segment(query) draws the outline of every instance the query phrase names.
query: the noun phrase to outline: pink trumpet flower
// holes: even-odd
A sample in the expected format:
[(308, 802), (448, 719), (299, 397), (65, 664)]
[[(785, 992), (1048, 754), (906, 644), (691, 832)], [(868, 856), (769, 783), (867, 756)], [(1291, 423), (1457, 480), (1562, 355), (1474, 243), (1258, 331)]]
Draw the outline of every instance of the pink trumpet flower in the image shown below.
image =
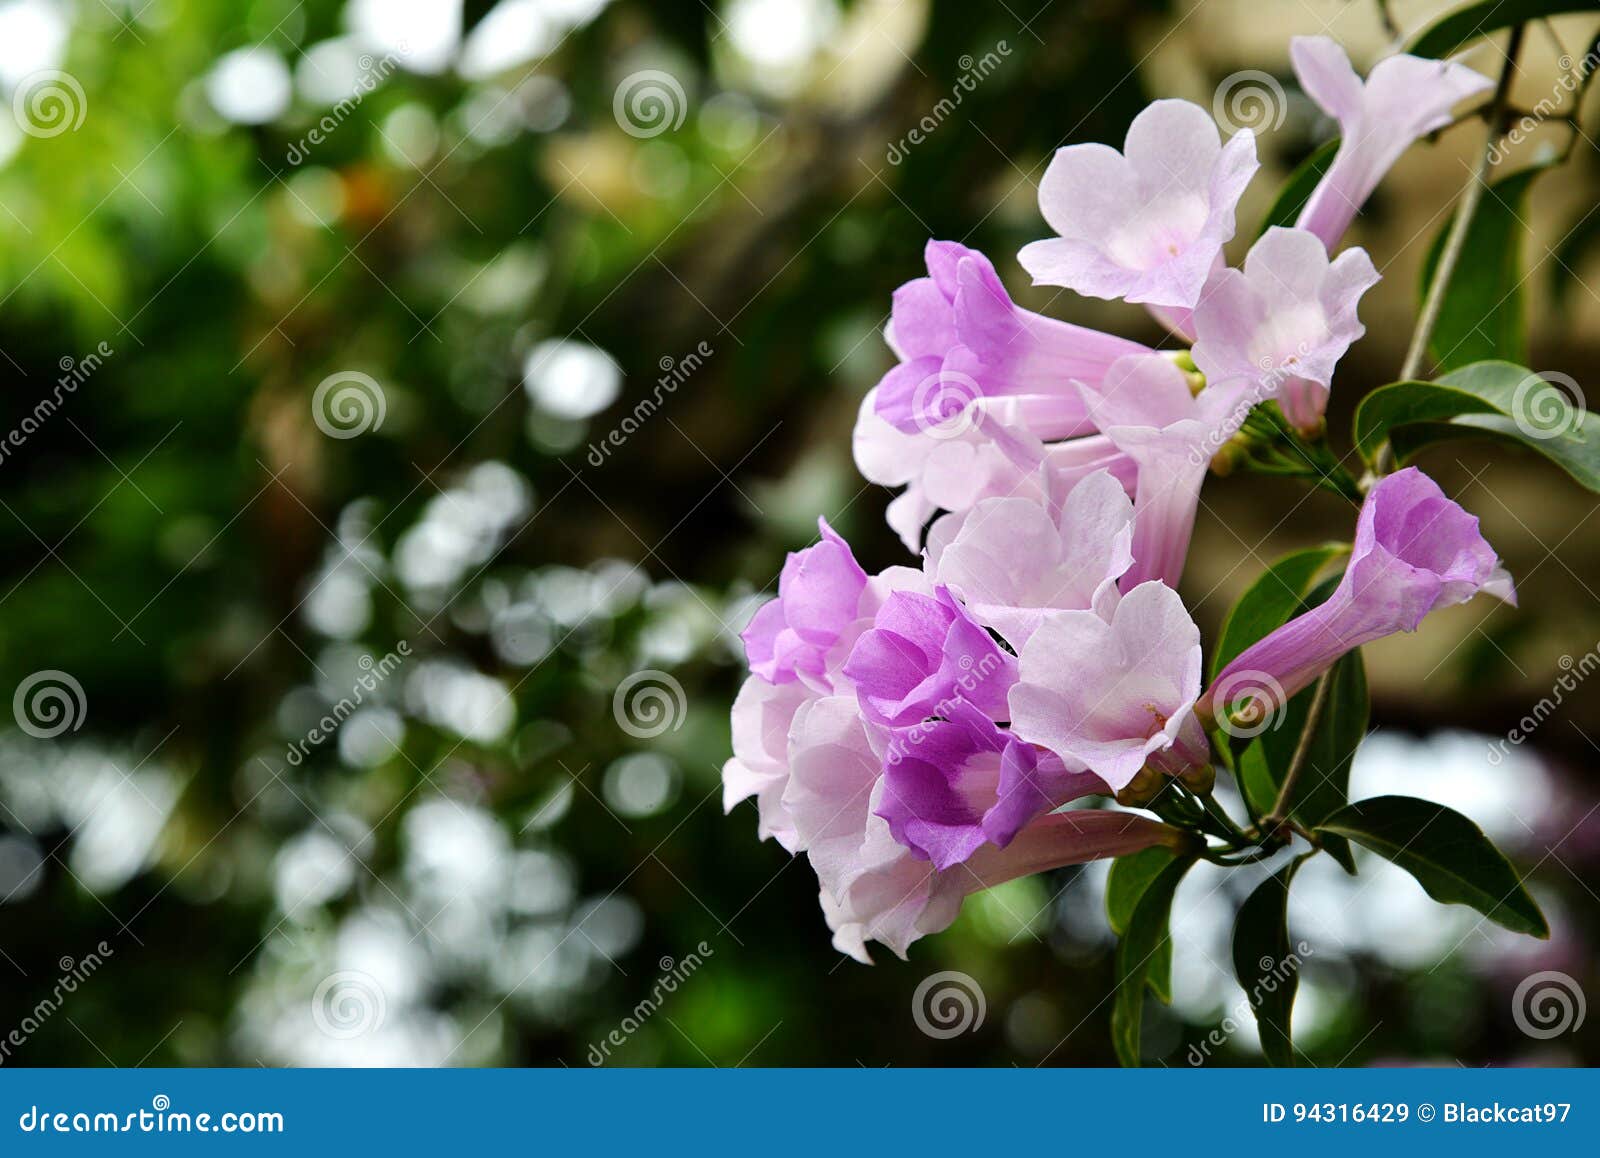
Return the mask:
[(1055, 515), (1051, 505), (1025, 498), (988, 498), (967, 512), (942, 516), (929, 531), (925, 569), (931, 578), (957, 591), (976, 620), (1000, 634), (1014, 649), (1021, 650), (1047, 611), (1061, 609), (1093, 609), (1109, 617), (1118, 597), (1117, 582), (1132, 564), (1134, 509), (1121, 482), (1102, 469), (1077, 482)]
[(1309, 685), (1348, 651), (1397, 632), (1415, 631), (1428, 612), (1464, 602), (1481, 591), (1515, 604), (1513, 582), (1478, 529), (1478, 520), (1444, 495), (1435, 482), (1414, 467), (1384, 477), (1368, 494), (1360, 514), (1352, 554), (1341, 582), (1323, 604), (1293, 619), (1242, 652), (1220, 672), (1198, 707), (1209, 716), (1231, 705), (1215, 703), (1219, 691), (1247, 686), (1258, 695), (1265, 689), (1285, 700)]
[(1148, 762), (1172, 774), (1209, 764), (1209, 745), (1194, 712), (1202, 678), (1200, 633), (1176, 592), (1160, 583), (1147, 581), (1123, 596), (1109, 622), (1090, 611), (1058, 611), (1046, 616), (1019, 656), (1019, 679), (1010, 691), (1011, 726), (1019, 739), (1045, 747), (1071, 766), (1087, 767), (1115, 791), (1128, 786)]
[(1319, 238), (1302, 229), (1269, 228), (1247, 254), (1242, 271), (1229, 269), (1218, 273), (1207, 286), (1205, 297), (1193, 312), (1197, 338), (1191, 355), (1209, 381), (1249, 381), (1252, 402), (1276, 399), (1290, 422), (1305, 433), (1319, 430), (1336, 363), (1365, 331), (1357, 316), (1357, 302), (1380, 278), (1365, 250), (1350, 248), (1331, 261)]
[(813, 701), (796, 715), (790, 734), (790, 773), (782, 804), (821, 884), (821, 904), (837, 948), (864, 963), (871, 963), (865, 942), (876, 939), (903, 959), (911, 942), (944, 929), (955, 919), (966, 896), (1013, 879), (1061, 866), (1121, 855), (1159, 844), (1182, 848), (1189, 839), (1182, 831), (1143, 817), (1117, 811), (1075, 810), (1044, 815), (1025, 825), (1003, 849), (987, 842), (945, 871), (897, 840), (883, 816), (889, 789), (883, 770), (889, 734), (863, 718), (853, 696), (832, 696)]
[(1088, 296), (1125, 300), (1176, 311), (1175, 321), (1195, 305), (1225, 243), (1234, 235), (1236, 204), (1258, 166), (1252, 132), (1243, 129), (1224, 144), (1210, 116), (1200, 107), (1182, 100), (1156, 100), (1132, 121), (1121, 153), (1101, 143), (1071, 145), (1057, 150), (1039, 186), (1040, 213), (1059, 237), (1029, 243), (1018, 258), (1037, 284), (1062, 286)]
[(960, 420), (969, 405), (993, 406), (1016, 425), (1041, 439), (1057, 439), (1092, 432), (1081, 399), (1069, 384), (1073, 379), (1097, 383), (1116, 358), (1149, 350), (1138, 343), (1017, 308), (987, 257), (954, 241), (929, 241), (924, 252), (929, 276), (907, 282), (895, 292), (887, 339), (902, 361), (881, 380), (876, 393), (876, 412), (905, 433), (932, 432)]
[(1212, 457), (1236, 432), (1249, 411), (1249, 399), (1241, 401), (1243, 382), (1211, 383), (1197, 397), (1191, 393), (1186, 375), (1167, 359), (1153, 355), (1123, 359), (1111, 368), (1099, 392), (1084, 390), (1092, 417), (1118, 449), (1128, 455), (1137, 466), (1132, 567), (1121, 582), (1124, 589), (1155, 578), (1175, 587), (1181, 576), (1196, 515), (1201, 487)]
[(1332, 251), (1384, 175), (1416, 140), (1449, 124), (1454, 105), (1493, 86), (1489, 79), (1459, 63), (1401, 55), (1390, 56), (1374, 66), (1364, 83), (1356, 74), (1343, 48), (1329, 37), (1293, 37), (1290, 47), (1291, 59), (1303, 90), (1341, 126), (1341, 140), (1335, 159), (1310, 196), (1295, 225), (1312, 232)]

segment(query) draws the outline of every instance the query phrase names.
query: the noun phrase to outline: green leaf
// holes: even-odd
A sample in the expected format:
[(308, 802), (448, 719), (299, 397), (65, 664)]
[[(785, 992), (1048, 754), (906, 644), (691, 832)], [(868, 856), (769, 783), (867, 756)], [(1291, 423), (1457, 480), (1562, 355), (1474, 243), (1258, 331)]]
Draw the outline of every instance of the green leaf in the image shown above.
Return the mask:
[(1570, 316), (1571, 291), (1574, 286), (1583, 285), (1582, 270), (1600, 244), (1600, 215), (1590, 203), (1572, 227), (1562, 230), (1562, 239), (1556, 248), (1548, 274), (1552, 303), (1558, 313), (1565, 318)]
[(1170, 954), (1169, 919), (1173, 896), (1180, 881), (1194, 862), (1194, 857), (1185, 856), (1173, 860), (1154, 877), (1143, 891), (1128, 920), (1127, 929), (1118, 944), (1115, 961), (1116, 989), (1111, 1019), (1113, 1043), (1122, 1065), (1133, 1067), (1140, 1064), (1140, 1040), (1144, 994), (1150, 971), (1163, 949)]
[(1596, 424), (1588, 421), (1580, 390), (1573, 383), (1564, 390), (1546, 379), (1561, 380), (1553, 372), (1542, 376), (1512, 362), (1479, 362), (1444, 375), (1436, 382), (1402, 381), (1369, 392), (1357, 407), (1354, 423), (1354, 442), (1370, 463), (1387, 437), (1392, 443), (1397, 463), (1404, 465), (1423, 449), (1439, 441), (1474, 437), (1507, 439), (1545, 456), (1589, 490), (1600, 492), (1600, 437), (1596, 437)]
[(1230, 610), (1223, 624), (1212, 659), (1210, 673), (1212, 679), (1238, 655), (1292, 617), (1305, 599), (1319, 573), (1329, 561), (1349, 551), (1348, 544), (1326, 544), (1294, 552), (1278, 559), (1250, 586)]
[(1372, 850), (1412, 874), (1432, 898), (1442, 903), (1463, 903), (1512, 931), (1544, 938), (1550, 934), (1545, 918), (1507, 860), (1476, 824), (1453, 810), (1426, 800), (1399, 796), (1385, 796), (1352, 803), (1321, 823), (1318, 830), (1344, 836)]
[(1580, 0), (1475, 0), (1442, 16), (1417, 33), (1404, 51), (1412, 55), (1433, 58), (1449, 57), (1476, 39), (1516, 24), (1545, 18), (1562, 13), (1600, 11), (1600, 2)]
[(1331, 164), (1339, 148), (1340, 138), (1334, 138), (1320, 146), (1294, 169), (1279, 190), (1275, 199), (1262, 221), (1257, 233), (1258, 237), (1274, 226), (1292, 227), (1316, 186)]
[[(1456, 266), (1446, 289), (1430, 339), (1430, 352), (1440, 373), (1489, 358), (1526, 362), (1526, 321), (1521, 269), (1527, 194), (1532, 182), (1547, 166), (1535, 165), (1489, 185), (1468, 228), (1462, 260)], [(1443, 246), (1454, 222), (1454, 216), (1441, 227), (1424, 261), (1419, 297), (1426, 298)]]
[(1236, 977), (1244, 990), (1257, 1018), (1262, 1050), (1269, 1063), (1276, 1066), (1294, 1066), (1291, 1025), (1292, 1011), (1302, 959), (1291, 947), (1287, 923), (1287, 904), (1291, 880), (1305, 858), (1300, 856), (1261, 883), (1244, 902), (1237, 915), (1231, 946)]
[[(1120, 936), (1126, 934), (1138, 903), (1149, 886), (1176, 857), (1176, 853), (1163, 846), (1155, 846), (1114, 859), (1107, 878), (1106, 901), (1108, 920), (1113, 931)], [(1170, 940), (1162, 942), (1146, 974), (1151, 991), (1164, 1003), (1170, 1003), (1171, 945)]]
[(1138, 902), (1150, 884), (1178, 855), (1166, 846), (1154, 846), (1135, 853), (1124, 855), (1113, 861), (1106, 882), (1106, 903), (1108, 920), (1113, 932), (1120, 936), (1125, 935)]

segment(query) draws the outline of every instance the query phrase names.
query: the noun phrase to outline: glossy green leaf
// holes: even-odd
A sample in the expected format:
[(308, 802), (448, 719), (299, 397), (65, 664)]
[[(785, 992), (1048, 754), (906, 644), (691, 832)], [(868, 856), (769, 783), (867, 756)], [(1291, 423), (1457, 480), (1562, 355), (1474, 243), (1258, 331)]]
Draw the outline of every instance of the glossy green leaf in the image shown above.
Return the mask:
[(1302, 960), (1291, 945), (1287, 923), (1287, 906), (1290, 884), (1304, 858), (1297, 858), (1261, 883), (1244, 902), (1237, 915), (1231, 945), (1235, 974), (1256, 1016), (1263, 1055), (1275, 1066), (1294, 1066), (1291, 1020)]
[(1582, 207), (1572, 226), (1560, 228), (1561, 240), (1556, 247), (1553, 260), (1547, 267), (1552, 304), (1563, 317), (1568, 317), (1575, 287), (1584, 285), (1583, 271), (1600, 247), (1600, 215), (1591, 203)]
[(1126, 1067), (1140, 1064), (1140, 1040), (1144, 994), (1150, 971), (1163, 951), (1170, 953), (1169, 922), (1171, 905), (1177, 886), (1194, 861), (1192, 857), (1186, 856), (1172, 861), (1155, 876), (1143, 891), (1128, 920), (1127, 930), (1118, 943), (1115, 960), (1116, 988), (1111, 1019), (1113, 1043), (1119, 1059)]
[(1290, 553), (1275, 561), (1244, 593), (1230, 610), (1223, 624), (1213, 656), (1210, 670), (1212, 678), (1243, 651), (1292, 617), (1309, 593), (1318, 575), (1330, 561), (1350, 550), (1347, 544), (1326, 544)]
[(1461, 814), (1430, 801), (1400, 796), (1385, 796), (1352, 803), (1321, 823), (1319, 831), (1340, 835), (1367, 847), (1412, 874), (1431, 897), (1442, 903), (1465, 904), (1512, 931), (1543, 938), (1549, 936), (1547, 921), (1508, 861), (1477, 825)]
[(1354, 420), (1354, 441), (1365, 458), (1372, 461), (1386, 437), (1392, 442), (1397, 462), (1403, 465), (1429, 445), (1451, 439), (1486, 437), (1511, 440), (1546, 457), (1591, 491), (1600, 491), (1600, 438), (1586, 413), (1579, 387), (1556, 385), (1562, 379), (1551, 371), (1542, 376), (1516, 364), (1495, 361), (1472, 364), (1445, 375), (1436, 382), (1401, 381), (1372, 391), (1359, 403)]
[(1417, 33), (1404, 51), (1413, 55), (1435, 58), (1451, 56), (1474, 40), (1519, 23), (1541, 19), (1564, 13), (1600, 11), (1600, 2), (1593, 0), (1475, 0), (1440, 17)]
[[(1120, 936), (1126, 934), (1138, 903), (1149, 886), (1176, 857), (1176, 853), (1163, 846), (1155, 846), (1113, 860), (1106, 882), (1106, 901), (1108, 920), (1113, 931)], [(1169, 939), (1161, 944), (1150, 964), (1146, 978), (1152, 991), (1162, 1002), (1170, 1002), (1171, 944)]]
[[(1457, 264), (1447, 286), (1430, 339), (1430, 352), (1439, 373), (1487, 359), (1526, 362), (1526, 309), (1523, 290), (1522, 257), (1528, 189), (1546, 166), (1531, 166), (1487, 187), (1469, 226), (1462, 258)], [(1426, 298), (1445, 240), (1454, 224), (1454, 216), (1440, 228), (1424, 262), (1419, 297)]]
[(1331, 164), (1339, 148), (1340, 138), (1334, 138), (1320, 146), (1294, 169), (1279, 190), (1257, 232), (1258, 237), (1274, 226), (1292, 227), (1318, 183)]

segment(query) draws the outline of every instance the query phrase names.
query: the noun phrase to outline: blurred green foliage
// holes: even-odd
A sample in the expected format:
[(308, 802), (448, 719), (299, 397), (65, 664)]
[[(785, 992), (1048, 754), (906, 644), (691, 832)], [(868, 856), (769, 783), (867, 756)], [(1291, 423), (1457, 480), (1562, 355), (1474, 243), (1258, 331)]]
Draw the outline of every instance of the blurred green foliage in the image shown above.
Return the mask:
[[(888, 361), (878, 335), (893, 287), (915, 273), (930, 234), (1009, 254), (1036, 233), (1032, 182), (1056, 145), (1120, 137), (1149, 94), (1138, 65), (1174, 14), (1161, 2), (850, 4), (792, 85), (742, 47), (732, 5), (620, 1), (550, 25), (549, 50), (478, 77), (397, 66), (313, 145), (303, 143), (336, 101), (312, 99), (329, 41), (383, 65), (381, 46), (349, 48), (350, 13), (334, 0), (172, 0), (153, 6), (79, 5), (59, 64), (83, 89), (82, 126), (50, 136), (18, 135), (0, 171), (0, 336), (8, 430), (102, 346), (110, 352), (0, 464), (0, 689), (45, 669), (69, 673), (85, 691), (81, 726), (47, 741), (11, 731), (0, 744), (0, 866), (12, 866), (0, 915), (0, 1033), (33, 1015), (41, 1024), (6, 1060), (26, 1064), (482, 1063), (579, 1065), (703, 941), (703, 965), (607, 1057), (618, 1064), (1106, 1064), (1110, 947), (1094, 892), (1070, 872), (977, 897), (950, 933), (869, 971), (830, 950), (809, 869), (756, 839), (751, 808), (722, 817), (718, 777), (739, 670), (734, 629), (822, 510), (858, 544), (870, 569), (901, 558), (847, 458), (854, 407)], [(1499, 989), (1465, 970), (1407, 972), (1372, 962), (1324, 976), (1326, 1014), (1301, 1038), (1318, 1062), (1433, 1054), (1485, 1059), (1519, 1046)], [(216, 108), (216, 62), (257, 45), (293, 70), (294, 99), (261, 124), (230, 123)], [(988, 995), (986, 1024), (951, 1042), (918, 1033), (909, 1004), (916, 982), (941, 967), (969, 972)], [(662, 70), (683, 85), (686, 119), (659, 136), (627, 132), (614, 111), (618, 87), (641, 70)], [(618, 727), (612, 694), (630, 672), (667, 671), (685, 696), (673, 728), (644, 739)], [(384, 421), (354, 438), (325, 435), (312, 400), (319, 382), (355, 370), (380, 385)], [(985, 53), (1005, 42), (1004, 63), (898, 165), (885, 152)], [(403, 640), (411, 653), (329, 740), (292, 762), (291, 746)], [(554, 339), (604, 351), (620, 367), (621, 397), (605, 406), (606, 364), (581, 362), (574, 394), (538, 387)], [(711, 353), (621, 445), (594, 462), (589, 451), (703, 343)], [(60, 973), (104, 941), (112, 953), (56, 1012), (35, 1016)], [(359, 1034), (342, 1035), (327, 983), (349, 973), (369, 1005)], [(1147, 1029), (1174, 1057), (1209, 1027), (1152, 1010)], [(494, 4), (464, 5), (466, 40)], [(1408, 1012), (1422, 1000), (1464, 1023)]]

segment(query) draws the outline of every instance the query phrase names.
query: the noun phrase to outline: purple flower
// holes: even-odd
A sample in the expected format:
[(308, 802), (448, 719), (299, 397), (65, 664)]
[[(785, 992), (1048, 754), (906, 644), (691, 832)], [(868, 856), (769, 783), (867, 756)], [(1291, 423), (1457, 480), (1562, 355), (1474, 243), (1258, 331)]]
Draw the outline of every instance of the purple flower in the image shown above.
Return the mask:
[[(1044, 467), (1053, 454), (1035, 438), (978, 415), (969, 425), (964, 422), (929, 433), (906, 434), (877, 414), (875, 389), (869, 392), (860, 407), (852, 441), (856, 465), (867, 480), (887, 486), (905, 486), (905, 491), (890, 503), (885, 517), (909, 551), (918, 551), (925, 526), (936, 510), (965, 511), (984, 498), (1014, 494), (1044, 495)], [(1089, 437), (1059, 445), (1071, 447), (1080, 442), (1096, 444), (1078, 452), (1079, 457), (1116, 459), (1115, 447)]]
[(897, 732), (890, 744), (879, 816), (886, 820), (895, 839), (942, 871), (969, 859), (987, 843), (1003, 849), (1035, 818), (1075, 799), (1092, 794), (1109, 795), (1110, 790), (1097, 776), (1082, 770), (1069, 770), (1058, 756), (1021, 741), (968, 703), (958, 703), (939, 719)]
[(722, 769), (724, 811), (729, 814), (741, 800), (754, 796), (758, 812), (758, 834), (761, 839), (773, 838), (788, 851), (796, 852), (798, 838), (781, 801), (789, 776), (788, 733), (797, 710), (815, 696), (798, 680), (776, 685), (755, 674), (747, 678), (734, 702), (731, 717), (733, 755)]
[(1142, 110), (1129, 128), (1122, 153), (1102, 144), (1071, 145), (1058, 150), (1039, 185), (1040, 212), (1059, 237), (1028, 244), (1018, 258), (1037, 284), (1062, 286), (1092, 297), (1125, 299), (1181, 312), (1193, 307), (1235, 227), (1235, 207), (1257, 166), (1253, 134), (1243, 129), (1224, 145), (1210, 116), (1198, 106), (1179, 100), (1159, 100)]
[(1020, 654), (1018, 679), (1009, 696), (1012, 727), (1018, 738), (1050, 750), (1071, 766), (1088, 768), (1115, 790), (1125, 788), (1148, 762), (1174, 774), (1209, 763), (1209, 747), (1193, 710), (1201, 685), (1200, 633), (1176, 592), (1162, 584), (1148, 581), (1123, 596), (1109, 622), (1091, 611), (1061, 611), (1048, 614)]
[(902, 361), (880, 381), (876, 396), (877, 412), (903, 433), (944, 433), (943, 428), (960, 421), (970, 405), (992, 406), (1009, 423), (1047, 440), (1091, 432), (1080, 397), (1068, 385), (1074, 379), (1097, 382), (1117, 357), (1147, 351), (1141, 344), (1025, 311), (1014, 304), (988, 258), (956, 242), (929, 241), (924, 252), (929, 276), (906, 283), (895, 292), (887, 338)]
[(876, 723), (898, 727), (916, 725), (931, 716), (945, 714), (951, 705), (962, 700), (1000, 719), (1006, 715), (1006, 694), (1016, 675), (1016, 662), (941, 585), (931, 597), (905, 590), (889, 595), (875, 617), (871, 628), (859, 636), (842, 672), (854, 684), (863, 711)]
[(758, 835), (763, 839), (772, 838), (792, 853), (800, 848), (799, 837), (782, 799), (789, 783), (792, 746), (789, 733), (794, 719), (807, 705), (827, 695), (854, 697), (854, 687), (841, 669), (859, 636), (872, 627), (874, 618), (892, 593), (906, 591), (932, 597), (933, 587), (920, 570), (904, 567), (891, 567), (867, 579), (857, 601), (856, 618), (842, 629), (832, 645), (806, 654), (821, 665), (809, 664), (798, 679), (792, 674), (783, 682), (773, 683), (760, 674), (751, 674), (740, 690), (731, 713), (733, 757), (725, 763), (722, 774), (724, 811), (729, 813), (745, 798), (754, 797), (758, 814)]
[(778, 597), (760, 608), (742, 634), (751, 671), (772, 683), (784, 683), (803, 677), (817, 682), (822, 677), (828, 652), (838, 641), (840, 634), (856, 619), (867, 576), (855, 559), (848, 544), (819, 518), (820, 543), (788, 555), (780, 576)]
[(1368, 494), (1360, 514), (1352, 553), (1343, 578), (1325, 603), (1291, 620), (1241, 653), (1216, 678), (1199, 707), (1208, 716), (1230, 705), (1213, 702), (1219, 691), (1231, 699), (1233, 691), (1248, 685), (1251, 692), (1286, 699), (1310, 684), (1348, 651), (1399, 631), (1413, 632), (1430, 611), (1464, 602), (1481, 591), (1515, 604), (1512, 580), (1478, 530), (1478, 521), (1445, 495), (1433, 481), (1414, 467), (1384, 477)]
[(866, 941), (877, 940), (903, 959), (911, 942), (950, 926), (967, 895), (1017, 878), (1064, 865), (1117, 856), (1159, 844), (1181, 848), (1189, 838), (1183, 832), (1143, 817), (1122, 812), (1075, 810), (1041, 816), (1022, 827), (1004, 849), (985, 842), (963, 861), (943, 871), (896, 839), (882, 813), (889, 810), (887, 777), (883, 773), (888, 733), (864, 719), (852, 697), (832, 696), (810, 701), (796, 715), (790, 731), (790, 774), (781, 804), (802, 848), (819, 877), (821, 906), (838, 950), (870, 964)]
[(929, 531), (925, 568), (930, 577), (958, 594), (974, 618), (1002, 635), (1014, 649), (1021, 649), (1046, 613), (1054, 609), (1093, 609), (1109, 617), (1118, 596), (1117, 581), (1131, 566), (1134, 511), (1122, 483), (1103, 469), (1077, 483), (1054, 515), (1050, 505), (1026, 498), (998, 498), (981, 501), (971, 511), (943, 516)]
[(1364, 84), (1354, 71), (1344, 49), (1328, 37), (1293, 37), (1289, 51), (1304, 92), (1340, 124), (1341, 140), (1335, 159), (1313, 192), (1295, 224), (1317, 236), (1331, 252), (1359, 210), (1393, 164), (1419, 138), (1449, 124), (1454, 105), (1493, 86), (1488, 79), (1461, 64), (1402, 55), (1391, 56), (1375, 65)]
[(1156, 578), (1174, 587), (1181, 576), (1199, 502), (1200, 490), (1212, 456), (1233, 436), (1249, 411), (1248, 400), (1241, 400), (1243, 382), (1210, 382), (1198, 397), (1192, 394), (1185, 374), (1164, 357), (1149, 355), (1122, 359), (1110, 369), (1099, 392), (1084, 391), (1093, 417), (1111, 441), (1137, 464), (1133, 565), (1121, 582), (1125, 589)]
[(1223, 270), (1213, 277), (1193, 315), (1197, 336), (1192, 355), (1197, 366), (1211, 381), (1249, 381), (1253, 401), (1276, 399), (1291, 423), (1304, 432), (1319, 428), (1335, 366), (1351, 344), (1366, 332), (1357, 317), (1357, 301), (1380, 278), (1365, 250), (1351, 247), (1331, 263), (1321, 241), (1308, 231), (1274, 227), (1253, 245), (1241, 270)]

